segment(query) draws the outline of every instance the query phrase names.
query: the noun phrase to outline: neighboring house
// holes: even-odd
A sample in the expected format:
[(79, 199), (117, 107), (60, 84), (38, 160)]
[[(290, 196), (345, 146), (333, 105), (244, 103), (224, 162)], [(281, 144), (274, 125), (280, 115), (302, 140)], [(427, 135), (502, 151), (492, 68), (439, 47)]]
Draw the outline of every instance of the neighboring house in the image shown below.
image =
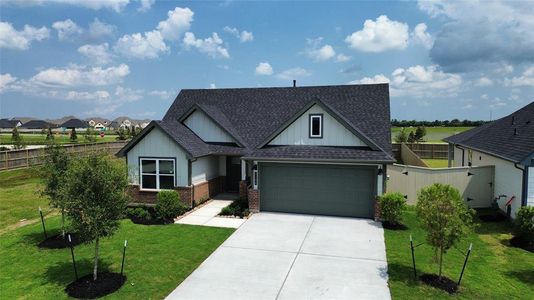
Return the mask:
[(91, 118), (89, 119), (88, 120), (88, 125), (94, 128), (95, 130), (104, 131), (110, 128), (110, 126), (112, 122), (109, 120), (101, 118)]
[(20, 128), (34, 130), (39, 130), (51, 128), (55, 128), (58, 126), (57, 125), (49, 123), (49, 122), (42, 120), (32, 120), (23, 124)]
[(116, 122), (119, 126), (119, 128), (123, 128), (124, 129), (132, 127), (132, 123), (130, 119), (127, 117), (119, 117), (113, 120), (113, 122)]
[[(454, 166), (478, 166), (491, 165), (495, 166), (494, 185), (494, 196), (501, 209), (507, 212), (511, 217), (515, 217), (517, 210), (522, 206), (530, 205), (534, 207), (534, 101), (519, 110), (505, 117), (484, 125), (444, 139), (449, 143), (449, 159), (454, 153)], [(451, 164), (451, 158), (448, 163)]]
[(19, 120), (15, 119), (0, 119), (0, 129), (12, 129), (16, 127), (20, 127), (22, 124), (23, 123)]
[(182, 90), (162, 120), (152, 122), (120, 151), (119, 155), (126, 156), (130, 177), (138, 201), (154, 201), (157, 190), (176, 189), (186, 203), (193, 205), (221, 192), (238, 192), (248, 199), (251, 211), (272, 211), (372, 218), (375, 212), (375, 198), (383, 192), (387, 165), (394, 162), (391, 149), (389, 89), (387, 84), (278, 88), (261, 88)]
[(113, 121), (112, 121), (109, 126), (109, 129), (114, 130), (116, 130), (120, 128), (120, 126), (117, 122)]
[(80, 130), (84, 130), (88, 128), (88, 126), (87, 122), (84, 121), (79, 119), (74, 118), (68, 120), (59, 126), (62, 128)]

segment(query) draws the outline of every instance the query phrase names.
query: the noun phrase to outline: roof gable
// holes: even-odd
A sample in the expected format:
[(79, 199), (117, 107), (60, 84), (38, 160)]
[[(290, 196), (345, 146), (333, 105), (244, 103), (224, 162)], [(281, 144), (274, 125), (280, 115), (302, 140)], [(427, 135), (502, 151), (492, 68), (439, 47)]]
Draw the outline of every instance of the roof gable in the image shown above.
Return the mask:
[(184, 115), (184, 117), (180, 118), (180, 121), (192, 131), (205, 142), (224, 143), (238, 143), (234, 137), (222, 126), (214, 120), (214, 118), (207, 114), (204, 109), (199, 109), (201, 107), (195, 106), (192, 110)]

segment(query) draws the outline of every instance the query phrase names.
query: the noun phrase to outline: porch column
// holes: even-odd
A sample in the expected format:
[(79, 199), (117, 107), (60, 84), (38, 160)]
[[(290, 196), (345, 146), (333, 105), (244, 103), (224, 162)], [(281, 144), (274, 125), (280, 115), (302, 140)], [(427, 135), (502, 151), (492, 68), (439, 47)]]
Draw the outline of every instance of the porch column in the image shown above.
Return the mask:
[(241, 160), (241, 180), (244, 181), (246, 180), (246, 162), (245, 160)]

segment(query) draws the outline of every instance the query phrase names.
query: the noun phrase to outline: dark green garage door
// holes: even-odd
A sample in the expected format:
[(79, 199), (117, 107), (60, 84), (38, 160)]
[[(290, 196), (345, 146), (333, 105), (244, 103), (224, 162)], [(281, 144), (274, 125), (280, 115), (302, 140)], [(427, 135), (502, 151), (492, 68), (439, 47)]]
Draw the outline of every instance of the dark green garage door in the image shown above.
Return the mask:
[(265, 211), (285, 212), (326, 215), (372, 218), (374, 213), (374, 205), (376, 168), (359, 166), (292, 164), (260, 163), (259, 168), (260, 210)]

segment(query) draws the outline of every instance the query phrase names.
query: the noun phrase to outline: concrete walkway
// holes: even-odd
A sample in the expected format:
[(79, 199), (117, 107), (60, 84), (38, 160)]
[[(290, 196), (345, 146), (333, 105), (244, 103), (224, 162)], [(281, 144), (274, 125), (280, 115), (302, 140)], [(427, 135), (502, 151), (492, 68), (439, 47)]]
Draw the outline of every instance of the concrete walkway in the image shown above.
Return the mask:
[(365, 219), (344, 218), (274, 213), (260, 213), (254, 215), (245, 223), (168, 296), (167, 299), (391, 299), (387, 281), (387, 266), (383, 230), (380, 223)]
[(201, 207), (193, 211), (175, 222), (177, 224), (200, 225), (207, 226), (220, 227), (237, 228), (244, 223), (245, 219), (234, 218), (218, 217), (217, 216), (223, 208), (231, 204), (235, 200), (237, 196), (233, 194), (220, 194)]

